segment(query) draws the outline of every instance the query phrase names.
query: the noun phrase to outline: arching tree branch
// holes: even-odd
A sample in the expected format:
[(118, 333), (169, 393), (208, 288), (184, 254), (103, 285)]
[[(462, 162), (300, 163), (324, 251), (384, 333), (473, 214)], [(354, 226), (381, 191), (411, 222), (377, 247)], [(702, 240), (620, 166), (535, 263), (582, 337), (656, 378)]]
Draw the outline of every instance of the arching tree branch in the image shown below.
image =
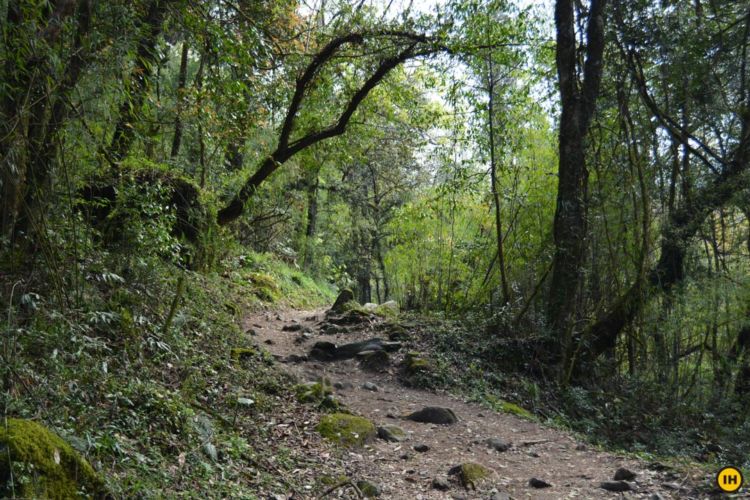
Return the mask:
[(360, 105), (373, 89), (394, 69), (408, 60), (418, 57), (433, 54), (446, 48), (438, 45), (429, 45), (429, 37), (410, 33), (408, 37), (402, 32), (392, 32), (391, 37), (402, 41), (406, 39), (410, 42), (393, 56), (383, 58), (372, 73), (350, 98), (333, 124), (307, 133), (301, 137), (291, 140), (296, 117), (311, 83), (322, 67), (336, 56), (343, 46), (350, 44), (362, 44), (369, 38), (380, 38), (388, 36), (386, 31), (367, 33), (354, 33), (335, 38), (323, 47), (307, 66), (301, 77), (297, 79), (295, 89), (280, 132), (278, 144), (275, 150), (261, 162), (254, 174), (247, 180), (241, 189), (224, 208), (219, 211), (217, 221), (219, 225), (225, 225), (237, 219), (242, 213), (246, 204), (260, 184), (272, 174), (286, 161), (299, 152), (322, 141), (343, 134), (350, 120)]

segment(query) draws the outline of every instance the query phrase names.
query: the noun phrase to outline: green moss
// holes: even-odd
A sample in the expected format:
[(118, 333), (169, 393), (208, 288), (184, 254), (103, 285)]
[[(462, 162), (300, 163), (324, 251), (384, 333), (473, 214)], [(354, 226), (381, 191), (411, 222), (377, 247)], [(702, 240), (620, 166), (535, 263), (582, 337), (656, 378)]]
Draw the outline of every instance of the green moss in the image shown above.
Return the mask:
[(503, 412), (515, 415), (523, 418), (530, 419), (534, 418), (532, 413), (525, 409), (515, 404), (501, 400), (500, 404), (500, 408)]
[(385, 303), (381, 304), (376, 307), (374, 312), (379, 316), (392, 320), (397, 318), (399, 314), (399, 309), (397, 303), (390, 301)]
[[(103, 481), (99, 478), (91, 466), (75, 452), (71, 446), (42, 425), (28, 420), (8, 419), (7, 426), (0, 424), (0, 497), (11, 496), (15, 491), (15, 497), (28, 498), (68, 499), (75, 498), (103, 498), (106, 493)], [(12, 467), (14, 483), (10, 482)]]
[(328, 486), (332, 486), (340, 484), (347, 481), (348, 477), (345, 475), (333, 476), (325, 475), (320, 477), (319, 482), (323, 485)]
[(294, 389), (298, 401), (302, 403), (318, 403), (320, 402), (333, 392), (329, 379), (324, 378), (319, 381), (314, 383), (300, 384), (295, 386)]
[(342, 413), (335, 413), (322, 417), (317, 427), (317, 431), (325, 438), (345, 446), (361, 446), (366, 442), (374, 438), (376, 434), (376, 429), (374, 424), (366, 418)]
[(370, 312), (363, 308), (363, 306), (353, 299), (352, 301), (346, 302), (341, 308), (342, 313), (350, 312), (354, 312), (360, 314), (364, 316), (369, 316)]
[(395, 323), (387, 323), (385, 330), (390, 341), (404, 341), (409, 339), (409, 333), (404, 327), (399, 324)]
[(235, 361), (241, 361), (255, 357), (260, 355), (257, 349), (253, 348), (248, 348), (236, 347), (231, 349), (230, 354), (231, 359)]
[(297, 400), (301, 403), (308, 403), (317, 404), (319, 409), (327, 411), (336, 411), (341, 409), (341, 405), (333, 396), (333, 391), (330, 379), (323, 377), (316, 382), (312, 383), (301, 384), (294, 386), (294, 390)]
[(372, 483), (365, 480), (361, 480), (356, 483), (358, 488), (364, 497), (368, 498), (372, 498), (379, 497), (381, 493), (380, 492), (379, 488)]
[(273, 303), (279, 300), (279, 287), (273, 276), (263, 273), (251, 273), (248, 278), (252, 284), (254, 294), (259, 298), (264, 301)]
[(425, 359), (421, 357), (420, 353), (414, 352), (409, 352), (405, 357), (403, 362), (403, 366), (406, 372), (412, 374), (424, 371), (428, 371), (431, 367), (429, 362)]
[(476, 489), (476, 485), (482, 480), (489, 476), (490, 472), (487, 468), (479, 464), (470, 462), (460, 465), (459, 472), (461, 481), (464, 487), (468, 489)]

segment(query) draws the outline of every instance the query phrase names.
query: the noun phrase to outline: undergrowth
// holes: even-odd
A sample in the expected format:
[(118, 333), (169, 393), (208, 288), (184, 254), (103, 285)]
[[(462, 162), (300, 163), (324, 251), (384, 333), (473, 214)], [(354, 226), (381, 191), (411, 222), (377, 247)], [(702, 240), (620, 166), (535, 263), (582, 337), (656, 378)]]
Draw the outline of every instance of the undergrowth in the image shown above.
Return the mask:
[[(3, 269), (5, 281), (15, 287), (4, 290), (2, 306), (7, 315), (0, 371), (4, 388), (1, 403), (5, 416), (40, 421), (65, 438), (101, 472), (115, 498), (153, 498), (193, 496), (200, 490), (215, 498), (260, 496), (264, 492), (302, 490), (306, 486), (293, 472), (301, 463), (314, 461), (294, 446), (294, 440), (275, 439), (275, 415), (312, 411), (296, 405), (292, 380), (274, 365), (273, 358), (244, 332), (242, 321), (252, 310), (271, 307), (312, 307), (331, 301), (332, 289), (271, 256), (244, 252), (224, 257), (216, 272), (195, 272), (182, 269), (155, 255), (126, 255), (115, 252), (89, 251), (86, 261), (67, 261), (63, 271), (38, 271), (15, 274)], [(233, 358), (232, 350), (243, 348), (249, 355)], [(316, 420), (302, 415), (300, 421)]]
[(544, 371), (534, 369), (534, 351), (523, 347), (534, 342), (519, 342), (493, 333), (494, 324), (473, 318), (457, 321), (417, 316), (402, 318), (422, 351), (428, 353), (431, 370), (420, 379), (420, 386), (453, 391), (496, 410), (542, 421), (547, 424), (576, 432), (594, 445), (635, 453), (645, 458), (665, 460), (671, 458), (707, 464), (708, 468), (728, 464), (750, 468), (750, 421), (746, 416), (747, 409), (727, 400), (699, 401), (681, 395), (681, 389), (641, 378), (607, 377), (607, 383), (593, 382), (585, 387), (562, 388), (544, 376)]

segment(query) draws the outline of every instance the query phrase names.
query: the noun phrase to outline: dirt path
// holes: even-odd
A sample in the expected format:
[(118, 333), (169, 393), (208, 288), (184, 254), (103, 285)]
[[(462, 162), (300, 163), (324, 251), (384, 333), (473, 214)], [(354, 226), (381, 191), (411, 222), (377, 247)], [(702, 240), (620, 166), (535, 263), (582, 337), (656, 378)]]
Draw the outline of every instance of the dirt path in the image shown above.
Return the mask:
[[(268, 313), (248, 318), (246, 327), (254, 330), (257, 340), (303, 381), (313, 381), (326, 377), (343, 388), (335, 389), (335, 396), (354, 412), (370, 419), (377, 425), (397, 425), (407, 432), (408, 437), (405, 442), (391, 443), (379, 439), (363, 448), (346, 451), (343, 459), (350, 477), (369, 480), (381, 489), (383, 499), (481, 499), (635, 498), (644, 499), (699, 498), (690, 494), (689, 484), (696, 484), (694, 479), (670, 472), (650, 470), (646, 463), (609, 453), (592, 450), (569, 434), (509, 414), (497, 413), (451, 395), (406, 388), (398, 382), (393, 372), (377, 374), (362, 371), (354, 360), (331, 362), (290, 362), (285, 359), (290, 355), (306, 355), (315, 341), (324, 340), (340, 344), (371, 338), (373, 333), (365, 327), (345, 334), (321, 335), (318, 324), (324, 317), (324, 311), (289, 311), (282, 313)], [(480, 463), (492, 471), (490, 478), (479, 485), (476, 491), (467, 490), (452, 482), (447, 492), (433, 489), (433, 478), (445, 478), (452, 467), (465, 462)], [(437, 425), (412, 422), (397, 417), (420, 409), (426, 405), (451, 408), (460, 420), (454, 425)], [(611, 493), (599, 487), (602, 481), (611, 481), (616, 470), (622, 466), (636, 473), (635, 490), (622, 493)], [(498, 452), (486, 445), (487, 438), (500, 438), (513, 444), (508, 451)], [(282, 331), (283, 327), (296, 323), (308, 331), (308, 339), (300, 341), (300, 332)], [(536, 489), (528, 485), (532, 477), (552, 483), (550, 488)], [(429, 451), (417, 453), (413, 447), (419, 444), (428, 445)], [(377, 384), (377, 391), (363, 389), (365, 381)], [(330, 496), (345, 494), (343, 488)]]

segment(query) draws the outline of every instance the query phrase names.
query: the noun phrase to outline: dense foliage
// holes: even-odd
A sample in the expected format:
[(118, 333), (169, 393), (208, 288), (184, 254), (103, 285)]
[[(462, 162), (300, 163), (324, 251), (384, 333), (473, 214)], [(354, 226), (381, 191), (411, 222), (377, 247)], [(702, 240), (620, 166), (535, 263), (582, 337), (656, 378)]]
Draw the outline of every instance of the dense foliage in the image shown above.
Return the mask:
[[(7, 315), (0, 356), (5, 415), (29, 415), (36, 400), (91, 422), (158, 392), (160, 406), (151, 409), (164, 434), (155, 435), (154, 450), (169, 450), (171, 429), (178, 433), (191, 409), (176, 401), (168, 381), (117, 378), (178, 358), (173, 370), (210, 370), (199, 346), (204, 315), (226, 327), (230, 322), (215, 294), (238, 279), (262, 301), (300, 306), (330, 300), (329, 285), (353, 288), (360, 303), (397, 300), (403, 308), (446, 320), (464, 318), (463, 334), (439, 334), (431, 341), (445, 365), (472, 363), (485, 391), (509, 390), (550, 418), (629, 448), (685, 453), (705, 459), (748, 457), (732, 432), (747, 434), (750, 411), (750, 206), (748, 196), (750, 161), (750, 12), (745, 2), (663, 0), (520, 2), (505, 0), (448, 0), (427, 11), (390, 2), (188, 1), (7, 0), (0, 2), (0, 304)], [(116, 442), (104, 428), (88, 438), (92, 456)], [(118, 429), (135, 434), (141, 424), (124, 411), (113, 415)], [(218, 350), (232, 344), (225, 331), (208, 345)], [(97, 382), (98, 390), (76, 399), (71, 395)], [(216, 385), (225, 374), (220, 370), (207, 376)]]

